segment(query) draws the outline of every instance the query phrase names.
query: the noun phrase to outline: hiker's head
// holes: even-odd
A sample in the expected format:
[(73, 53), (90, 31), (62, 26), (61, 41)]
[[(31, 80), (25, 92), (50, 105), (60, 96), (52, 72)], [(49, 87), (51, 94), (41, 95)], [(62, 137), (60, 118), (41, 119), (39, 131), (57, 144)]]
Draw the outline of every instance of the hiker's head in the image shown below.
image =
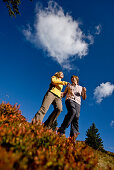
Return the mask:
[(63, 72), (59, 71), (61, 72), (56, 72), (54, 75), (57, 77), (62, 79), (64, 76)]
[(74, 84), (79, 84), (79, 80), (78, 76), (73, 75), (72, 77), (71, 75), (71, 82)]

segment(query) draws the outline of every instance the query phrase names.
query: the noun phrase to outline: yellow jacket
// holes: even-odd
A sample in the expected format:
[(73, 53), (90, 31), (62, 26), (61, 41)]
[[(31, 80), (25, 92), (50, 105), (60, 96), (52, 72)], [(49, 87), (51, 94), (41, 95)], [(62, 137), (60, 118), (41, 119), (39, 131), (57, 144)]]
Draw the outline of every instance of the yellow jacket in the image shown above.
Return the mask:
[(67, 85), (68, 83), (65, 81), (61, 81), (61, 78), (55, 77), (57, 76), (52, 76), (51, 78), (51, 82), (50, 86), (49, 91), (56, 95), (60, 98), (61, 98), (61, 93), (63, 86), (63, 85)]

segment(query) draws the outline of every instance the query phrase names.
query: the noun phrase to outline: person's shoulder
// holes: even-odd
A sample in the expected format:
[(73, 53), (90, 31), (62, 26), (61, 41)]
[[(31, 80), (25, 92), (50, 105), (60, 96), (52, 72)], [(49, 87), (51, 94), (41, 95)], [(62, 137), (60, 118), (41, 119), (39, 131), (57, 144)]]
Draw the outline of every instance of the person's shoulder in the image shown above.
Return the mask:
[(80, 89), (84, 88), (80, 85), (78, 85), (78, 88)]
[(57, 77), (53, 75), (51, 78), (57, 78)]
[(77, 86), (79, 87), (83, 87), (82, 86), (78, 84)]

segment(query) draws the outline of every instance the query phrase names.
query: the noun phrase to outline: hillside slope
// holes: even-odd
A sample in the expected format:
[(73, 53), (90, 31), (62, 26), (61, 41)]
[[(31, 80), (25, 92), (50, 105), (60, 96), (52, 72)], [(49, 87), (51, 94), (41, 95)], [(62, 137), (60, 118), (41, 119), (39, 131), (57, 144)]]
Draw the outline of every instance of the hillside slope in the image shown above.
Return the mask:
[[(2, 103), (0, 106), (0, 170), (9, 170), (11, 169), (22, 170), (26, 169), (29, 170), (51, 169), (53, 170), (58, 169), (62, 170), (73, 169), (81, 170), (88, 169), (98, 169), (103, 166), (101, 162), (105, 160), (99, 156), (101, 153), (95, 151), (83, 142), (79, 141), (75, 142), (75, 140), (61, 136), (61, 137), (57, 134), (51, 130), (48, 130), (41, 125), (33, 125), (27, 122), (19, 109), (19, 106), (15, 105), (8, 104)], [(107, 168), (112, 169), (114, 159), (111, 155), (110, 161), (104, 166)]]

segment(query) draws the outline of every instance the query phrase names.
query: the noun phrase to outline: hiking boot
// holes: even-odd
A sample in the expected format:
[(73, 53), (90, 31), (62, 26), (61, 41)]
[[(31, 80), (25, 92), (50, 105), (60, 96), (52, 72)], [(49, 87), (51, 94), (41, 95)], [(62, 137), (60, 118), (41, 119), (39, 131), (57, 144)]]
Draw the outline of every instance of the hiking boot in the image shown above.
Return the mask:
[(57, 131), (58, 135), (61, 136), (65, 136), (65, 130), (64, 130), (61, 128), (60, 127)]
[(34, 125), (38, 125), (41, 124), (40, 120), (37, 121), (35, 118), (33, 118), (31, 123)]
[(76, 140), (78, 136), (80, 133), (78, 132), (76, 133), (72, 136), (69, 136), (73, 139)]

